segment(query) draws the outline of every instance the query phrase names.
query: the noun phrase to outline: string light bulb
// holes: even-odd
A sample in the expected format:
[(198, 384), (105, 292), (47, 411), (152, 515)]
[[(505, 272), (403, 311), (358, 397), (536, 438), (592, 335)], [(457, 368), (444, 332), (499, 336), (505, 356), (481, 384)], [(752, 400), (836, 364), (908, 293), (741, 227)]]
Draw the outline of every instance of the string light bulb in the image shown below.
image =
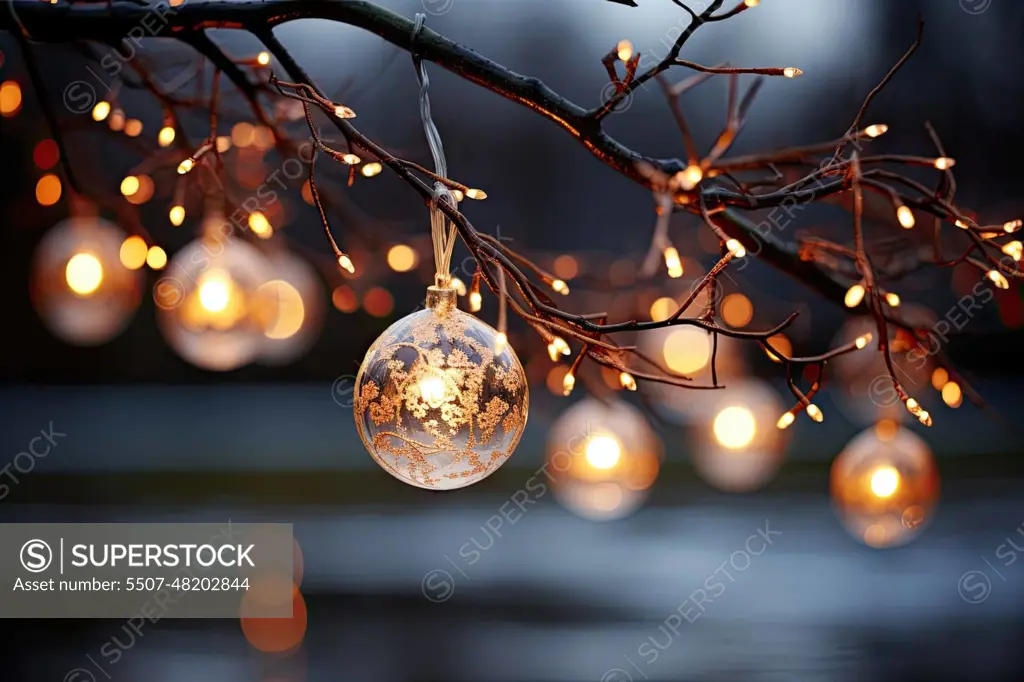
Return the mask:
[(1002, 246), (1002, 252), (1012, 257), (1016, 261), (1020, 261), (1024, 255), (1024, 244), (1020, 241), (1014, 240)]
[(565, 295), (569, 295), (569, 288), (565, 281), (561, 279), (556, 279), (552, 281), (551, 286), (552, 290), (560, 294)]
[(684, 170), (679, 172), (676, 177), (682, 190), (691, 190), (703, 179), (704, 173), (700, 166), (695, 164), (689, 164)]
[(269, 65), (271, 57), (268, 51), (261, 51), (256, 58), (256, 62), (261, 66), (265, 66)]
[(784, 77), (792, 79), (799, 76), (803, 74), (803, 72), (801, 69), (794, 67), (785, 67), (783, 70)]
[(173, 226), (180, 226), (184, 221), (186, 214), (185, 208), (181, 205), (174, 205), (169, 211), (168, 217)]
[(939, 157), (934, 160), (933, 164), (936, 169), (943, 170), (947, 170), (951, 168), (955, 165), (955, 159), (948, 157)]
[(795, 415), (791, 412), (785, 412), (779, 419), (776, 424), (777, 428), (780, 430), (784, 430), (794, 423), (795, 419)]
[(745, 249), (737, 239), (730, 239), (726, 241), (726, 249), (736, 258), (741, 258), (745, 257), (746, 253)]
[(863, 301), (866, 291), (865, 287), (862, 284), (858, 283), (850, 286), (844, 297), (844, 304), (849, 308), (855, 308)]
[(514, 451), (526, 425), (529, 400), (528, 384), (522, 366), (504, 334), (458, 308), (456, 289), (434, 285), (427, 289), (426, 307), (394, 323), (371, 345), (356, 377), (354, 411), (357, 430), (370, 455), (387, 472), (408, 485), (435, 490), (459, 489), (480, 481), (498, 469)]
[(158, 132), (158, 143), (160, 147), (166, 147), (173, 143), (176, 136), (176, 132), (173, 126), (165, 126)]
[(351, 153), (346, 153), (342, 155), (341, 159), (345, 164), (352, 165), (357, 165), (361, 163), (361, 158), (355, 154)]
[(562, 384), (563, 392), (563, 396), (569, 396), (573, 391), (576, 381), (575, 375), (571, 370), (564, 375)]
[(823, 422), (823, 414), (819, 407), (812, 403), (807, 405), (805, 410), (807, 415), (814, 421), (819, 423)]
[(744, 5), (749, 8), (755, 7), (759, 5), (760, 0), (744, 0)]
[(470, 199), (475, 200), (484, 200), (488, 197), (487, 193), (480, 189), (470, 188), (465, 191), (465, 196)]
[(910, 229), (914, 227), (916, 223), (913, 213), (907, 206), (901, 204), (897, 208), (897, 219), (901, 226), (906, 229)]
[(1020, 218), (1015, 220), (1006, 222), (1003, 227), (1006, 233), (1012, 233), (1020, 229), (1024, 223)]
[(378, 162), (371, 162), (364, 165), (361, 170), (362, 176), (369, 178), (377, 176), (382, 172), (383, 168), (382, 164)]
[(959, 219), (955, 219), (955, 225), (960, 228), (966, 230), (970, 229), (970, 225), (965, 222)]
[(557, 362), (560, 356), (564, 356), (569, 355), (571, 351), (569, 346), (563, 338), (554, 336), (547, 345), (549, 356), (553, 362)]
[(109, 102), (105, 101), (100, 101), (92, 108), (92, 117), (94, 121), (101, 122), (107, 118), (111, 111), (111, 106)]
[(469, 308), (471, 312), (479, 312), (482, 307), (482, 294), (478, 291), (471, 291), (468, 296)]
[(619, 60), (623, 62), (628, 62), (631, 58), (633, 54), (633, 46), (630, 40), (624, 39), (619, 41), (616, 47), (616, 54)]
[(886, 124), (873, 124), (868, 126), (864, 130), (864, 134), (871, 138), (875, 138), (879, 137), (887, 132), (889, 128)]
[(354, 265), (350, 257), (346, 254), (341, 254), (339, 255), (337, 260), (340, 267), (351, 274), (355, 273)]
[(670, 278), (679, 278), (683, 276), (684, 270), (679, 254), (676, 248), (672, 246), (667, 246), (664, 250), (664, 261)]
[(620, 383), (623, 388), (630, 391), (637, 391), (637, 384), (635, 378), (628, 372), (622, 371), (619, 376)]
[(1009, 289), (1009, 283), (1006, 277), (1001, 273), (996, 270), (989, 270), (986, 274), (987, 278), (994, 283), (997, 288), (1002, 289)]
[(885, 294), (885, 300), (889, 306), (895, 308), (900, 306), (901, 300), (897, 293), (889, 292)]
[(334, 113), (337, 118), (344, 119), (350, 119), (356, 117), (356, 113), (350, 108), (346, 106), (342, 105), (336, 105), (334, 109)]
[(182, 175), (186, 174), (192, 170), (195, 166), (195, 158), (189, 157), (182, 161), (177, 168), (178, 174)]
[(867, 333), (860, 336), (855, 339), (855, 347), (858, 349), (864, 349), (871, 341), (873, 337), (871, 333)]

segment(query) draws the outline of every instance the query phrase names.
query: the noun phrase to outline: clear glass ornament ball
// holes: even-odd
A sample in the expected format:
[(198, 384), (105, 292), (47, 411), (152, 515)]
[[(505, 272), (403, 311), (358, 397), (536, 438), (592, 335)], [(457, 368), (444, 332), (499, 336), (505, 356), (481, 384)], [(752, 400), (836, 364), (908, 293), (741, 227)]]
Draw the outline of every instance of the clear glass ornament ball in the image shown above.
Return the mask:
[(884, 421), (855, 437), (835, 460), (831, 470), (831, 494), (836, 512), (846, 529), (857, 539), (867, 545), (878, 548), (904, 545), (919, 535), (933, 516), (939, 496), (939, 476), (930, 448), (917, 434), (891, 421)]
[(562, 505), (578, 516), (592, 521), (609, 521), (623, 518), (635, 512), (646, 500), (658, 474), (663, 453), (662, 444), (639, 409), (618, 399), (606, 402), (588, 396), (567, 409), (552, 426), (548, 437), (546, 474), (550, 478), (556, 498)]
[(368, 451), (382, 468), (406, 484), (433, 490), (448, 490), (468, 486), (489, 476), (509, 458), (519, 441), (527, 420), (529, 401), (527, 380), (516, 354), (491, 326), (456, 308), (456, 290), (437, 286), (429, 287), (425, 309), (407, 316), (392, 325), (371, 345), (356, 377), (354, 412), (357, 429)]
[(278, 298), (263, 285), (273, 279), (273, 269), (257, 248), (235, 237), (201, 237), (180, 250), (170, 261), (163, 277), (156, 283), (153, 293), (156, 305), (158, 326), (167, 342), (181, 358), (200, 368), (213, 371), (229, 371), (253, 361), (264, 347), (266, 333), (277, 317)]
[(117, 226), (99, 217), (79, 216), (62, 221), (46, 234), (35, 251), (32, 266), (31, 295), (34, 306), (51, 332), (67, 343), (82, 346), (95, 346), (111, 340), (127, 327), (141, 300), (143, 281), (142, 273), (125, 267), (120, 260), (120, 247), (127, 235)]

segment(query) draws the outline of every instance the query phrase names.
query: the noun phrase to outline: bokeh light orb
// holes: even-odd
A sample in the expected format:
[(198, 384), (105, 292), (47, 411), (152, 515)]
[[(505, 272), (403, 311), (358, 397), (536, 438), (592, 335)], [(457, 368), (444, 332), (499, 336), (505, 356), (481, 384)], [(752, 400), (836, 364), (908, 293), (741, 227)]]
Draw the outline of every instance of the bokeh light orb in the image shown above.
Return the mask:
[(143, 283), (141, 274), (124, 267), (119, 260), (120, 246), (126, 235), (115, 225), (101, 218), (81, 216), (64, 220), (46, 234), (36, 249), (32, 266), (31, 295), (33, 303), (44, 323), (55, 336), (70, 344), (82, 346), (93, 346), (107, 342), (126, 328), (140, 302)]
[[(741, 343), (736, 339), (719, 334), (716, 350), (712, 334), (698, 327), (689, 325), (677, 325), (642, 333), (638, 340), (641, 350), (670, 372), (689, 377), (696, 386), (712, 386), (712, 359), (714, 355), (719, 384), (728, 384), (730, 380), (744, 375), (747, 368)], [(657, 382), (644, 382), (642, 389), (654, 398), (653, 402), (660, 415), (680, 424), (697, 424), (706, 422), (713, 414), (713, 407), (708, 401), (709, 391), (674, 386)]]
[[(831, 394), (850, 421), (863, 427), (882, 419), (904, 420), (911, 417), (894, 389), (883, 355), (877, 349), (877, 329), (874, 319), (868, 316), (859, 316), (848, 320), (839, 331), (831, 347), (844, 345), (867, 333), (871, 333), (873, 338), (866, 348), (857, 352), (844, 354), (830, 361), (829, 368), (834, 379)], [(889, 324), (888, 329), (892, 357), (897, 377), (905, 389), (920, 401), (925, 391), (922, 387), (929, 386), (934, 363), (934, 353), (944, 345), (944, 341), (933, 331), (928, 341), (921, 345), (910, 332)], [(911, 304), (903, 304), (895, 314), (910, 324), (928, 330), (935, 328), (935, 315), (929, 309)]]
[(661, 441), (638, 409), (618, 399), (606, 403), (588, 396), (567, 409), (550, 429), (547, 445), (547, 465), (545, 469), (556, 497), (562, 505), (578, 516), (595, 521), (608, 521), (625, 517), (633, 513), (644, 503), (659, 472), (663, 450)]
[(831, 494), (837, 514), (848, 531), (857, 539), (867, 545), (878, 548), (901, 546), (919, 535), (932, 517), (939, 497), (939, 475), (928, 444), (913, 432), (888, 420), (856, 436), (833, 462), (831, 473)]
[(273, 365), (283, 365), (292, 362), (309, 350), (319, 337), (322, 328), (325, 303), (321, 280), (308, 262), (292, 252), (280, 250), (267, 255), (274, 278), (259, 286), (259, 292), (273, 300), (274, 315), (264, 330), (264, 340), (259, 359), (262, 364)]
[(212, 371), (228, 371), (246, 364), (255, 359), (265, 346), (265, 334), (277, 318), (277, 297), (262, 286), (273, 279), (273, 270), (264, 256), (254, 247), (235, 237), (203, 237), (192, 242), (175, 254), (168, 264), (165, 275), (154, 287), (158, 324), (166, 340), (179, 356), (195, 366)]
[(357, 429), (368, 451), (380, 466), (401, 481), (417, 487), (438, 490), (461, 488), (476, 483), (496, 471), (512, 454), (525, 428), (530, 401), (526, 375), (512, 347), (491, 326), (457, 308), (457, 294), (454, 288), (429, 287), (425, 309), (406, 316), (388, 328), (370, 347), (356, 377), (354, 410)]
[(776, 425), (780, 416), (787, 408), (775, 389), (762, 381), (733, 379), (724, 382), (726, 387), (720, 390), (704, 392), (704, 399), (708, 401), (709, 417), (705, 422), (695, 426), (697, 436), (692, 455), (693, 464), (700, 477), (717, 489), (728, 492), (748, 492), (762, 487), (775, 475), (784, 460), (787, 432), (779, 430)]

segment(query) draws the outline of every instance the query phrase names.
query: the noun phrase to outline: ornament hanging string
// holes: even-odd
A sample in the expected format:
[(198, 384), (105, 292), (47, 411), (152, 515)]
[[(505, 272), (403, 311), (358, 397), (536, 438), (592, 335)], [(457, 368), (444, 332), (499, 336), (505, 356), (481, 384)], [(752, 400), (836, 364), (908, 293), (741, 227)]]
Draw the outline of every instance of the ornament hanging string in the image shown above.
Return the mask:
[[(442, 182), (435, 182), (430, 206), (431, 220), (431, 233), (435, 264), (435, 284), (440, 287), (447, 288), (451, 285), (450, 265), (455, 243), (456, 231), (455, 226), (446, 218), (438, 203), (444, 201), (455, 207), (455, 200), (449, 189)], [(447, 166), (440, 134), (431, 117), (429, 95), (429, 80), (423, 60), (417, 54), (416, 43), (425, 23), (426, 15), (418, 12), (415, 17), (415, 24), (412, 35), (412, 57), (420, 88), (419, 95), (420, 113), (429, 147), (433, 158), (436, 176), (447, 179)]]

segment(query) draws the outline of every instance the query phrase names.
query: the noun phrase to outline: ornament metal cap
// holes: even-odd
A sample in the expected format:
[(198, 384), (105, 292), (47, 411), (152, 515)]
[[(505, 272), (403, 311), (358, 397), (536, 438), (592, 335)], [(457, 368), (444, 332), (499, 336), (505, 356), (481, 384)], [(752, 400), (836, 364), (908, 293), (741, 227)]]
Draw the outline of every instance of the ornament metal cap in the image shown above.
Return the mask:
[(437, 312), (444, 312), (457, 307), (457, 292), (455, 288), (436, 285), (432, 285), (427, 288), (427, 294), (425, 303), (426, 307)]

